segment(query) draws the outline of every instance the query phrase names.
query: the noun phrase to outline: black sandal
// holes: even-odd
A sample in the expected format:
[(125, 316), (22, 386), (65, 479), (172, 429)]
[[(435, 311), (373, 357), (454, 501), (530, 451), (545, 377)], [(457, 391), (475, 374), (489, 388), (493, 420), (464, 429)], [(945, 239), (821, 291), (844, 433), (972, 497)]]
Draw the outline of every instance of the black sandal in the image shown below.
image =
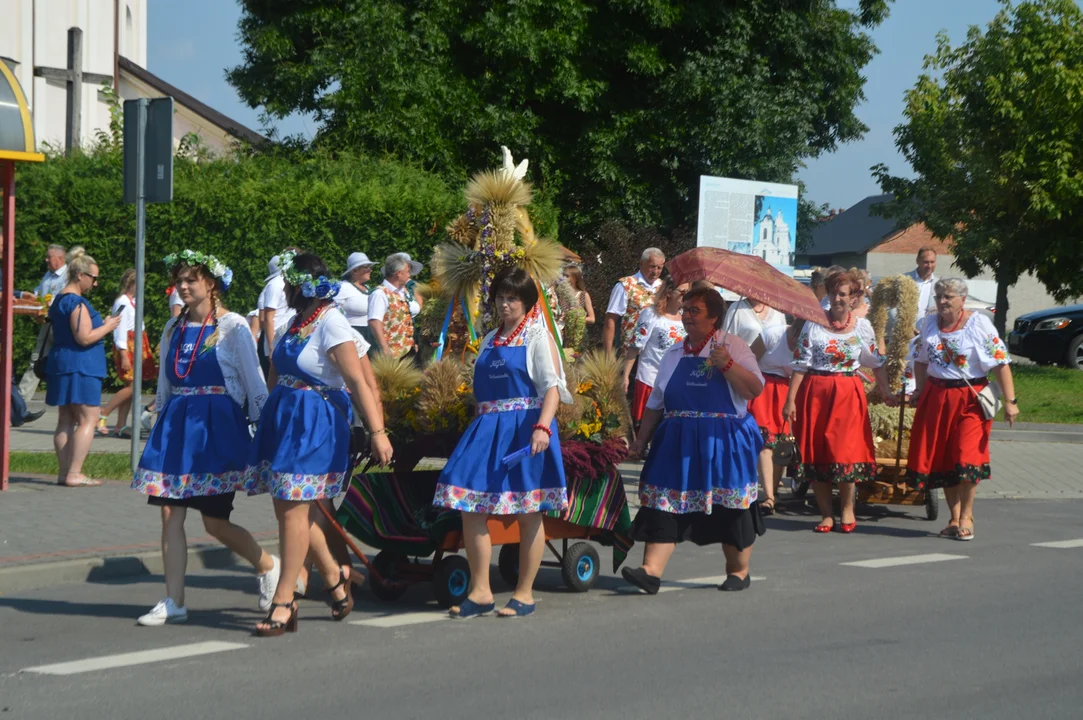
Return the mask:
[[(275, 637), (283, 635), (286, 632), (296, 632), (298, 625), (298, 609), (295, 601), (288, 603), (272, 603), (269, 613), (263, 622), (268, 626), (264, 628), (256, 628), (254, 635), (261, 637)], [(274, 613), (277, 608), (287, 608), (291, 610), (289, 618), (285, 621), (277, 621), (272, 619)]]
[(344, 619), (351, 613), (354, 606), (351, 589), (351, 584), (346, 577), (345, 572), (340, 570), (340, 581), (335, 585), (327, 589), (329, 595), (335, 592), (338, 588), (343, 587), (346, 594), (344, 598), (340, 600), (335, 600), (332, 595), (331, 600), (332, 618), (336, 621), (340, 621)]
[(760, 507), (761, 515), (765, 517), (773, 515), (775, 512), (775, 501), (772, 497), (760, 502)]

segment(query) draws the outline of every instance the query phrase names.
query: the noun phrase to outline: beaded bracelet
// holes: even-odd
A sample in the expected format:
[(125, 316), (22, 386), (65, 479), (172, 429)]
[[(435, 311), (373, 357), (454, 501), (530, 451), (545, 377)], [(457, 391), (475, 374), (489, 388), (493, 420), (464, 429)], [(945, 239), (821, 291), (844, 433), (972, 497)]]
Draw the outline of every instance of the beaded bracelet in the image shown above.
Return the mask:
[(552, 431), (550, 428), (540, 424), (536, 424), (531, 428), (535, 430), (540, 430), (544, 432), (551, 438), (552, 436)]
[(725, 373), (731, 369), (734, 364), (734, 360), (731, 358), (722, 368), (720, 372)]

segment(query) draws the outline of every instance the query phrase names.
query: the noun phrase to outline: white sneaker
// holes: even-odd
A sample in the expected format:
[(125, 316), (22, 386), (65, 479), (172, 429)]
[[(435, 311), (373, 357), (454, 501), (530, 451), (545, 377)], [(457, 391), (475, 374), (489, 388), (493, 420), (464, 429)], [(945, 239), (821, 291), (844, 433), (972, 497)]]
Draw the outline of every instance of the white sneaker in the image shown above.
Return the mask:
[(177, 607), (172, 598), (167, 598), (161, 601), (148, 613), (138, 618), (137, 625), (152, 627), (161, 626), (166, 624), (185, 623), (188, 618), (188, 613), (186, 607)]
[(152, 423), (153, 418), (151, 413), (145, 408), (142, 411), (140, 420), (142, 429), (149, 432), (152, 428), (153, 422)]
[(281, 567), (280, 559), (276, 556), (272, 555), (273, 567), (270, 571), (257, 576), (259, 588), (259, 601), (258, 606), (261, 611), (267, 611), (270, 609), (277, 586), (279, 582)]

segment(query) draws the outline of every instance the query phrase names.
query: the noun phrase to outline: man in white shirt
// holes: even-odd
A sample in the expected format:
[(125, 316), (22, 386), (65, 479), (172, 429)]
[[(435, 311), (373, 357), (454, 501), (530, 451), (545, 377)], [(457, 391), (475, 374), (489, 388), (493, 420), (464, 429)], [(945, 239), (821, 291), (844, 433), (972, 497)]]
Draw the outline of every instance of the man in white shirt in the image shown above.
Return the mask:
[[(60, 245), (52, 244), (47, 248), (46, 259), (47, 270), (41, 281), (35, 288), (33, 294), (38, 298), (43, 300), (48, 296), (50, 304), (68, 283), (68, 271), (66, 261), (66, 249)], [(49, 332), (50, 324), (46, 322), (41, 328), (30, 361), (30, 366), (21, 377), (18, 387), (22, 397), (32, 399), (40, 381), (33, 371), (33, 367), (41, 355), (48, 353), (52, 346), (52, 340)]]
[(933, 288), (935, 284), (939, 279), (934, 273), (937, 260), (936, 250), (931, 247), (921, 247), (918, 252), (916, 258), (917, 268), (905, 275), (917, 283), (919, 291), (917, 322), (921, 321), (928, 313), (936, 310)]
[(400, 359), (415, 350), (413, 315), (406, 286), (412, 276), (421, 272), (422, 264), (415, 261), (406, 253), (395, 253), (386, 259), (383, 269), (384, 282), (369, 296), (368, 321), (372, 335), (381, 352)]
[(280, 258), (276, 255), (270, 261), (268, 265), (269, 274), (265, 280), (265, 285), (259, 296), (257, 304), (263, 338), (263, 342), (259, 344), (261, 365), (266, 375), (269, 370), (270, 359), (273, 354), (276, 335), (294, 316), (295, 312), (288, 304), (285, 293), (285, 281), (279, 266)]
[(654, 294), (661, 282), (660, 277), (665, 264), (665, 255), (659, 248), (649, 248), (643, 251), (640, 262), (640, 270), (635, 275), (622, 278), (614, 285), (610, 296), (603, 327), (603, 346), (606, 351), (612, 351), (619, 327), (620, 338), (617, 348), (622, 351), (631, 343), (632, 335), (641, 310), (650, 305)]

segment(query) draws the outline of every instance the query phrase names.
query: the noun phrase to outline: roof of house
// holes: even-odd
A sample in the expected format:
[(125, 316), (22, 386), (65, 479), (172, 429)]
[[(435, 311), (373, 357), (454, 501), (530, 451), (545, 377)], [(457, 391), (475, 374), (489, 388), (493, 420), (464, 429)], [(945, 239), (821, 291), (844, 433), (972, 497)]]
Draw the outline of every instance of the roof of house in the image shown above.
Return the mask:
[(830, 219), (819, 223), (812, 229), (812, 240), (809, 248), (801, 253), (808, 255), (833, 255), (847, 253), (863, 253), (880, 244), (899, 229), (895, 219), (885, 218), (871, 213), (871, 206), (893, 199), (890, 194), (868, 196), (855, 205)]
[(235, 138), (258, 146), (269, 142), (267, 138), (226, 116), (126, 58), (119, 57), (119, 67), (122, 71), (129, 72), (138, 79), (165, 95), (173, 98), (175, 102), (184, 106), (209, 122), (223, 129)]

